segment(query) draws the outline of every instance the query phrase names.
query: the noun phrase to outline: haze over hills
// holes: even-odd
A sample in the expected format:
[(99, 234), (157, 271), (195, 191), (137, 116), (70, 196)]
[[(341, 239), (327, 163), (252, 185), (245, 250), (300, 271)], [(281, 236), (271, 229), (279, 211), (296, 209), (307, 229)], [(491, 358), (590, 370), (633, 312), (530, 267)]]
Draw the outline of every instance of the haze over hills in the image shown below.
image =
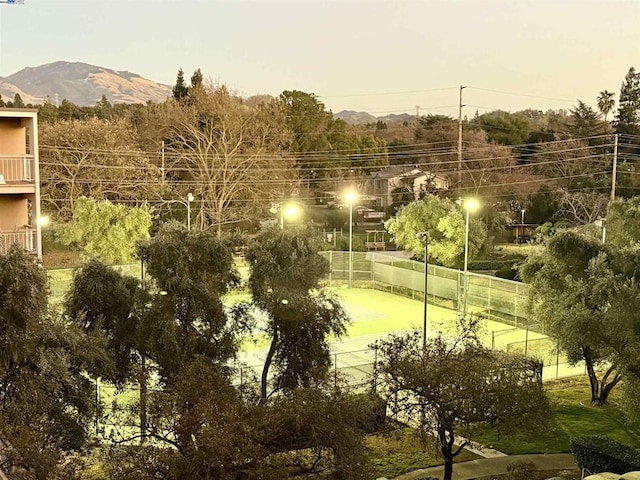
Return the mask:
[[(58, 61), (35, 67), (27, 67), (7, 77), (0, 77), (0, 95), (6, 100), (12, 100), (17, 92), (25, 104), (43, 104), (48, 97), (50, 102), (58, 105), (65, 99), (79, 106), (94, 106), (104, 94), (111, 103), (144, 103), (148, 101), (161, 102), (172, 95), (172, 87), (158, 83), (127, 71), (120, 71), (79, 62)], [(333, 116), (353, 125), (359, 125), (379, 122), (391, 123), (413, 121), (415, 117), (409, 114), (393, 114), (377, 117), (365, 112), (358, 112), (344, 109)]]
[(148, 101), (161, 102), (172, 94), (170, 86), (160, 84), (144, 78), (137, 74), (126, 71), (116, 71), (108, 68), (77, 62), (59, 61), (35, 67), (27, 67), (7, 77), (0, 77), (0, 94), (7, 100), (12, 100), (15, 93), (19, 93), (25, 103), (43, 103), (48, 97), (52, 103), (66, 99), (80, 106), (94, 105), (104, 94), (111, 103), (144, 103)]

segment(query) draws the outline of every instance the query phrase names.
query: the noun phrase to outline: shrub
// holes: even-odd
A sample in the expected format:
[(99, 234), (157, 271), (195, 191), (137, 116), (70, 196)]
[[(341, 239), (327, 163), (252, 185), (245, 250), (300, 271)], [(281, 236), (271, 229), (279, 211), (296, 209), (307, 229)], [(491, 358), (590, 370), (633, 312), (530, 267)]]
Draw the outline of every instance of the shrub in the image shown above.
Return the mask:
[(514, 264), (510, 264), (506, 263), (496, 271), (495, 276), (501, 278), (511, 280), (517, 280), (518, 270)]
[(571, 450), (580, 468), (585, 468), (594, 473), (604, 472), (604, 471), (621, 474), (634, 470), (640, 470), (640, 450), (620, 443), (604, 436), (583, 436), (572, 439), (570, 443)]

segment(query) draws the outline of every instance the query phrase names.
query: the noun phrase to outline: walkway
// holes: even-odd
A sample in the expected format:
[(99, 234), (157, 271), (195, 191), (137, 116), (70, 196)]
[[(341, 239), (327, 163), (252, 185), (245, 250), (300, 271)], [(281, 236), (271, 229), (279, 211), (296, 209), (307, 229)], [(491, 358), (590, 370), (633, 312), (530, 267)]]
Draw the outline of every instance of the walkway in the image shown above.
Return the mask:
[[(539, 471), (550, 470), (569, 470), (578, 468), (572, 454), (560, 453), (562, 454), (540, 454), (500, 456), (475, 460), (466, 462), (456, 463), (453, 468), (453, 480), (467, 480), (506, 474), (508, 466), (518, 461), (530, 462), (534, 464)], [(395, 480), (415, 480), (429, 477), (442, 478), (444, 471), (444, 466), (437, 466), (418, 470), (396, 477)]]

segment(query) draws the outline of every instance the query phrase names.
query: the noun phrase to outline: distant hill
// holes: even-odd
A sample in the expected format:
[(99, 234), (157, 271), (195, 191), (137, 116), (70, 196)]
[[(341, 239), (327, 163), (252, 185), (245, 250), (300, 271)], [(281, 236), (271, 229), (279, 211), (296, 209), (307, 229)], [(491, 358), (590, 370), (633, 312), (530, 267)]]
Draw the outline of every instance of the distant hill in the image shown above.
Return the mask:
[(348, 110), (344, 110), (334, 114), (334, 118), (338, 118), (344, 120), (347, 124), (357, 125), (373, 123), (380, 121), (387, 123), (400, 123), (406, 121), (411, 122), (415, 120), (415, 116), (406, 113), (400, 114), (392, 114), (376, 117), (366, 112), (359, 112)]
[(0, 77), (0, 93), (5, 100), (12, 100), (15, 93), (19, 93), (25, 103), (43, 103), (47, 97), (54, 103), (66, 99), (80, 106), (90, 106), (95, 104), (104, 94), (111, 103), (144, 103), (148, 101), (161, 102), (172, 94), (170, 86), (160, 84), (144, 78), (137, 74), (125, 71), (120, 71), (78, 62), (59, 61), (35, 67), (27, 67), (7, 77)]

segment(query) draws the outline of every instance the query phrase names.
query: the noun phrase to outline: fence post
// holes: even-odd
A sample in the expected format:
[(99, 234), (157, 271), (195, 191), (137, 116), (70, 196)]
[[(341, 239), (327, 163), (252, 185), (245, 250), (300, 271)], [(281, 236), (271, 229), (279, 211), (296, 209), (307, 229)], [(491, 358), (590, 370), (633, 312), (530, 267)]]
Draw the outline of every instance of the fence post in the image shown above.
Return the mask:
[(526, 327), (525, 336), (525, 350), (524, 355), (527, 356), (528, 348), (529, 327), (529, 326)]
[(492, 330), (492, 335), (491, 350), (495, 350), (495, 330)]
[(514, 311), (515, 325), (517, 328), (518, 324), (518, 300), (520, 292), (519, 291), (519, 286), (520, 285), (516, 284), (516, 294), (514, 297)]
[(329, 253), (329, 267), (330, 265), (329, 272), (329, 285), (332, 286), (332, 280), (333, 260), (333, 250), (330, 250)]
[(556, 346), (556, 381), (559, 377), (559, 342), (557, 339)]
[(95, 383), (95, 399), (96, 405), (95, 424), (96, 434), (98, 434), (99, 428), (99, 419), (100, 415), (98, 415), (99, 410), (100, 406), (99, 393), (99, 380), (100, 379), (96, 378)]
[(370, 261), (371, 269), (371, 278), (372, 284), (375, 284), (375, 271), (376, 253), (377, 252), (373, 251), (371, 253), (371, 263)]

